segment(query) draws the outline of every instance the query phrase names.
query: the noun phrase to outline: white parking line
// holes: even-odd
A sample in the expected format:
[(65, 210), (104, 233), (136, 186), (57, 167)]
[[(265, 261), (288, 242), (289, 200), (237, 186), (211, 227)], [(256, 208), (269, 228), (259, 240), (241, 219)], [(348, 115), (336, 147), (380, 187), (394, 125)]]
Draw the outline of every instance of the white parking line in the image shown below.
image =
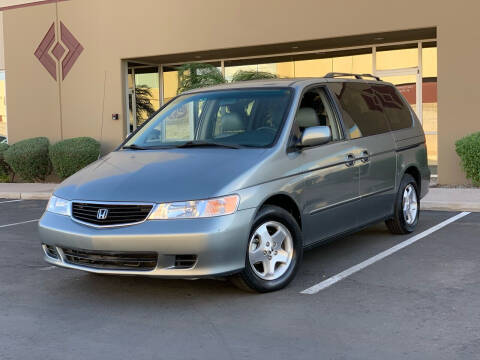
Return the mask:
[(469, 214), (471, 212), (462, 212), (426, 230), (421, 233), (410, 238), (372, 257), (337, 274), (311, 287), (301, 291), (301, 294), (306, 294), (313, 295), (331, 286), (340, 281), (361, 270), (410, 245), (427, 236)]
[(4, 203), (19, 202), (23, 200), (19, 199), (18, 200), (14, 200), (0, 201), (0, 204)]
[(15, 223), (3, 225), (0, 225), (0, 228), (8, 227), (18, 225), (24, 224), (32, 222), (36, 222), (40, 219), (34, 219), (36, 220), (31, 220)]

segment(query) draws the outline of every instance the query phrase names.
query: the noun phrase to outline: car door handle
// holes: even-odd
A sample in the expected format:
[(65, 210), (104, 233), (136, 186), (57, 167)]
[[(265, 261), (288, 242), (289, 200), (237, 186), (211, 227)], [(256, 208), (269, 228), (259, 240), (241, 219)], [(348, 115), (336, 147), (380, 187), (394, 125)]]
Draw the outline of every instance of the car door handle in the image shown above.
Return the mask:
[(360, 159), (362, 163), (368, 163), (369, 161), (369, 155), (368, 151), (364, 150), (366, 151), (363, 151), (361, 156)]
[(355, 156), (351, 153), (350, 153), (345, 156), (345, 165), (348, 167), (354, 166), (356, 160)]

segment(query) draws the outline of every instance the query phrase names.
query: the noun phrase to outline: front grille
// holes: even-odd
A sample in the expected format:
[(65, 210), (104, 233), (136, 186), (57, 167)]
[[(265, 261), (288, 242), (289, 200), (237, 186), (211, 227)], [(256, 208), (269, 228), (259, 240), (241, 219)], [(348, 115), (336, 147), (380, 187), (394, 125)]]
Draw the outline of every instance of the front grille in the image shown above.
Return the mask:
[(153, 252), (120, 252), (98, 251), (83, 250), (63, 248), (64, 258), (67, 263), (100, 269), (121, 270), (138, 270), (147, 271), (155, 269), (157, 262), (157, 253)]
[[(140, 222), (146, 219), (152, 208), (152, 205), (144, 204), (103, 204), (80, 202), (72, 202), (72, 216), (77, 220), (99, 226), (120, 225)], [(101, 218), (105, 213), (106, 211), (106, 218)]]

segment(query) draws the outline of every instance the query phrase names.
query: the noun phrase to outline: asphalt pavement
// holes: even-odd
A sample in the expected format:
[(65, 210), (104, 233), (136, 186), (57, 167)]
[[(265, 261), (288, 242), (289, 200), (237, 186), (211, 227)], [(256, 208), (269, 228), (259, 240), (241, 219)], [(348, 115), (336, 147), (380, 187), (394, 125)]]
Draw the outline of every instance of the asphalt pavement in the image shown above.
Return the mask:
[(403, 242), (458, 214), (453, 212), (422, 211), (418, 228), (412, 235), (392, 236), (382, 223), (306, 252), (303, 264), (295, 280), (284, 290), (267, 294), (253, 294), (242, 292), (225, 280), (169, 280), (135, 277), (102, 276), (52, 267), (44, 262), (37, 233), (37, 221), (46, 205), (45, 201), (29, 201), (5, 202), (0, 199), (0, 359), (277, 359), (480, 359), (480, 213), (468, 214), (397, 252), (374, 263), (313, 295), (301, 294), (304, 290)]

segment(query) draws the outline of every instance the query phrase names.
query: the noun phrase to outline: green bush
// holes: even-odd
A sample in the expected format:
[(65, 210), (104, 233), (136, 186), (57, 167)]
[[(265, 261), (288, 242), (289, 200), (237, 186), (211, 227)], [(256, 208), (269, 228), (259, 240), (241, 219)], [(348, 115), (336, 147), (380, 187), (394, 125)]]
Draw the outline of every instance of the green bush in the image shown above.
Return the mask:
[(5, 161), (4, 158), (4, 154), (9, 147), (8, 144), (4, 144), (0, 143), (0, 183), (9, 182), (10, 180), (11, 169)]
[(455, 143), (456, 151), (459, 156), (461, 160), (461, 164), (465, 172), (468, 179), (471, 179), (473, 184), (480, 187), (480, 131), (467, 136), (459, 140)]
[(274, 74), (268, 72), (248, 71), (243, 70), (239, 70), (234, 74), (232, 78), (232, 82), (241, 81), (255, 80), (266, 79), (274, 79), (278, 77)]
[(100, 154), (100, 143), (93, 138), (85, 137), (78, 137), (61, 141), (51, 146), (50, 147), (50, 158), (54, 171), (60, 178), (65, 179), (89, 164), (97, 160)]
[(43, 137), (37, 137), (20, 141), (12, 145), (4, 152), (4, 159), (17, 176), (17, 173), (23, 180), (30, 181), (43, 181), (48, 174), (50, 173), (51, 167), (48, 155), (49, 142), (47, 138)]

